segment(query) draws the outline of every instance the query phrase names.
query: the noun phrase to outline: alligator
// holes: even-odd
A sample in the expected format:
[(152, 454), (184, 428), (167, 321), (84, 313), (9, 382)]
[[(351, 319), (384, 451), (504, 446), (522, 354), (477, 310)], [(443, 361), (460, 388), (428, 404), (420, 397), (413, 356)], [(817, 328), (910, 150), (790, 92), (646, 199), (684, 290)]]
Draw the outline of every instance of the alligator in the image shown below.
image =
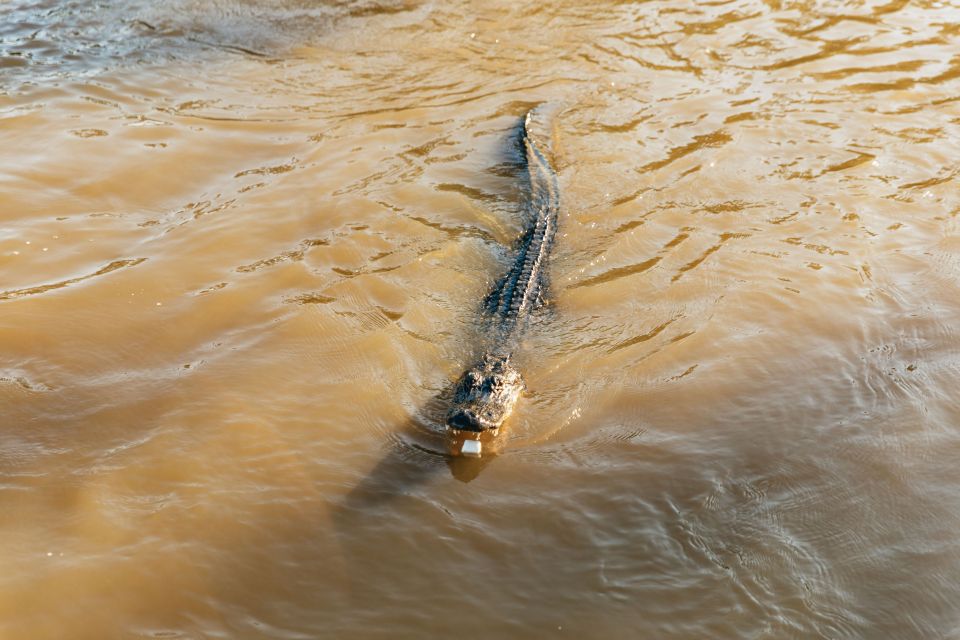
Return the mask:
[(488, 348), (479, 361), (462, 375), (455, 385), (452, 403), (446, 417), (446, 427), (460, 444), (458, 454), (479, 458), (481, 451), (480, 435), (489, 433), (495, 436), (509, 415), (525, 387), (521, 374), (511, 363), (512, 352), (532, 312), (544, 303), (545, 268), (558, 223), (559, 193), (557, 174), (550, 160), (551, 150), (549, 129), (544, 122), (549, 115), (540, 106), (529, 111), (524, 118), (520, 138), (524, 168), (528, 183), (524, 208), (528, 221), (527, 227), (518, 240), (515, 257), (510, 268), (484, 300), (484, 309), (489, 318)]

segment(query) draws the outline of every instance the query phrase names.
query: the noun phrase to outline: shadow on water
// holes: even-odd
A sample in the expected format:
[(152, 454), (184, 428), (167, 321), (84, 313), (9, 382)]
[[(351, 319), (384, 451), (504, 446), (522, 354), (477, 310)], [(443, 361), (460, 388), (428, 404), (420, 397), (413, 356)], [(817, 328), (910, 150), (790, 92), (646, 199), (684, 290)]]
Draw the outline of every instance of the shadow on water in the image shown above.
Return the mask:
[(340, 506), (345, 512), (364, 511), (377, 508), (413, 493), (419, 488), (443, 473), (445, 469), (457, 480), (467, 483), (478, 477), (481, 472), (496, 456), (490, 455), (479, 458), (469, 458), (451, 454), (451, 439), (443, 429), (445, 415), (454, 394), (451, 386), (435, 395), (424, 404), (416, 415), (398, 432), (394, 435), (385, 455), (367, 475), (347, 495)]
[(434, 511), (435, 496), (449, 480), (444, 477), (447, 470), (456, 479), (466, 483), (474, 480), (495, 456), (467, 458), (446, 453), (450, 440), (441, 427), (447, 404), (452, 396), (451, 388), (430, 399), (421, 409), (391, 440), (386, 453), (355, 487), (333, 506), (330, 513), (337, 554), (344, 564), (345, 590), (342, 595), (348, 600), (350, 610), (369, 611), (368, 601), (384, 598), (381, 589), (393, 589), (411, 569), (410, 565), (418, 556), (416, 549), (410, 547), (412, 539), (401, 533), (414, 522), (423, 527), (443, 526), (431, 520), (429, 514)]

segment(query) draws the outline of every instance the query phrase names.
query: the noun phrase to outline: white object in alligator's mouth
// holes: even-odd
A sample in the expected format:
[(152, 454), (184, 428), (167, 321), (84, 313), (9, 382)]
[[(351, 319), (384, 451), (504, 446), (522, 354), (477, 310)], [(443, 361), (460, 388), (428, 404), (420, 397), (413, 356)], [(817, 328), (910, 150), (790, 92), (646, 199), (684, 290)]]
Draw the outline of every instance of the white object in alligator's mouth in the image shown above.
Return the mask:
[(479, 440), (467, 439), (463, 441), (460, 452), (462, 456), (470, 457), (474, 457), (478, 458), (481, 457), (482, 445)]

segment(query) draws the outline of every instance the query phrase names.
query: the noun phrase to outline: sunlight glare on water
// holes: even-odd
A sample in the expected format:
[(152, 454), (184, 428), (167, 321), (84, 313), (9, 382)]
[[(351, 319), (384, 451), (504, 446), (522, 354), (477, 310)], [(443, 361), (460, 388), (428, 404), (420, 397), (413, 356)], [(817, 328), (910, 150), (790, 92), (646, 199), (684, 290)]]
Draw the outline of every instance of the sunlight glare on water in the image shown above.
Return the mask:
[[(251, 0), (92, 3), (69, 0), (12, 0), (0, 26), (0, 562), (0, 638), (369, 638), (377, 637), (778, 638), (960, 638), (960, 410), (958, 175), (960, 164), (960, 11), (948, 2), (842, 2), (448, 3)], [(549, 305), (532, 323), (515, 355), (528, 387), (491, 455), (478, 461), (446, 459), (438, 431), (451, 384), (477, 354), (481, 299), (509, 265), (511, 245), (523, 228), (521, 175), (511, 137), (525, 111), (544, 102), (557, 106), (553, 137), (561, 194), (560, 224), (549, 268)]]

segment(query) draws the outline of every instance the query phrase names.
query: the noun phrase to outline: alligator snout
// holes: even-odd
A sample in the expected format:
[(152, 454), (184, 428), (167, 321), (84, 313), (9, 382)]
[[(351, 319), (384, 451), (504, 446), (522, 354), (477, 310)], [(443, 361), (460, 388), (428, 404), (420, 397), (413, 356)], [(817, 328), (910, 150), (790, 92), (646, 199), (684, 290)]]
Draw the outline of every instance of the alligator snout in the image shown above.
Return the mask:
[(523, 388), (523, 382), (519, 372), (509, 363), (509, 356), (486, 354), (478, 364), (465, 372), (456, 385), (452, 405), (447, 415), (446, 423), (451, 429), (472, 432), (496, 431), (510, 414)]
[(448, 419), (448, 425), (453, 428), (462, 430), (479, 432), (485, 429), (482, 422), (474, 412), (468, 409), (460, 409), (452, 412)]

